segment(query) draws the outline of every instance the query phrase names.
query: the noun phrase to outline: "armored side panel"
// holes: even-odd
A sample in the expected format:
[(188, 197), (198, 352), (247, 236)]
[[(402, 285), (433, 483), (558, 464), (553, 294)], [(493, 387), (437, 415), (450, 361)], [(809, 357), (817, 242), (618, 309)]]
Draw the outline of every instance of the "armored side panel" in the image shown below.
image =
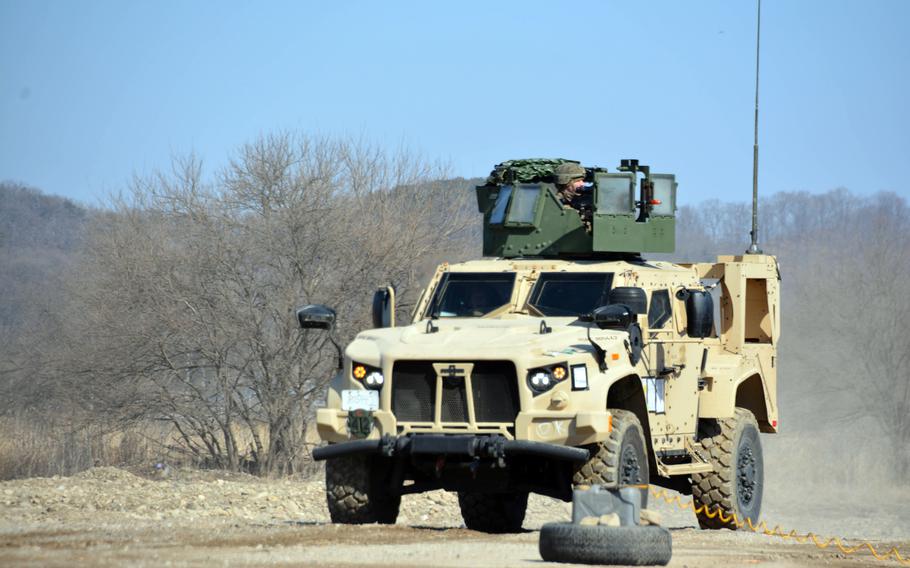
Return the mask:
[(592, 211), (592, 230), (588, 233), (577, 210), (561, 204), (552, 183), (522, 183), (480, 186), (476, 188), (479, 211), (484, 215), (483, 252), (485, 256), (513, 257), (530, 256), (553, 257), (582, 257), (605, 253), (673, 252), (675, 245), (676, 182), (674, 176), (665, 174), (652, 174), (650, 178), (653, 189), (653, 201), (648, 215), (642, 215), (635, 194), (636, 175), (632, 173), (609, 173), (597, 171), (594, 176)]
[(592, 254), (593, 242), (576, 210), (563, 208), (555, 194), (555, 187), (549, 183), (535, 183), (497, 186), (481, 186), (477, 188), (478, 206), (484, 214), (483, 250), (485, 256), (513, 257), (528, 256), (538, 256), (553, 257)]
[(640, 212), (636, 204), (635, 183), (636, 179), (633, 173), (596, 173), (595, 178), (595, 194), (592, 237), (594, 252), (673, 252), (675, 248), (675, 236), (676, 184), (674, 176), (667, 174), (652, 174), (650, 178), (653, 185), (653, 196), (655, 203), (646, 219), (640, 220)]

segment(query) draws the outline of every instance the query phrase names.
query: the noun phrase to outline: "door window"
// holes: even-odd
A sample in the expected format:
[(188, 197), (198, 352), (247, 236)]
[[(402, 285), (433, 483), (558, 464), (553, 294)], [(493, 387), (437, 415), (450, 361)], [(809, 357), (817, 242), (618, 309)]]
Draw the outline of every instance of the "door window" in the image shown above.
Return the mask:
[(652, 293), (648, 314), (648, 324), (650, 329), (662, 329), (672, 317), (672, 309), (668, 290), (657, 290)]

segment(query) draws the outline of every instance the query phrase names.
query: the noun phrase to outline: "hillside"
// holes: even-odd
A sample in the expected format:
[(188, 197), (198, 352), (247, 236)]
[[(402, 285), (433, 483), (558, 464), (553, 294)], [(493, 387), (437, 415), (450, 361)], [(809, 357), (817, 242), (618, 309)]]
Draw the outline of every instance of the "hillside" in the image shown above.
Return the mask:
[(0, 186), (0, 288), (3, 292), (0, 298), (0, 330), (6, 329), (8, 333), (23, 326), (29, 317), (38, 316), (31, 310), (39, 296), (50, 294), (63, 269), (69, 265), (80, 244), (80, 236), (85, 222), (91, 211), (65, 198), (44, 194), (38, 189), (4, 181)]

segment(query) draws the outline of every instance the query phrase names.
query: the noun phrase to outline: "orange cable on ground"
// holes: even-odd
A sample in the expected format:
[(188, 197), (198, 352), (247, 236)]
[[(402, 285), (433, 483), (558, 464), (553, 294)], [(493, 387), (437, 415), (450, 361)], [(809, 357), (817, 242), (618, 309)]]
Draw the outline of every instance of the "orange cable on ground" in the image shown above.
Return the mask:
[(697, 514), (703, 513), (709, 518), (719, 517), (722, 522), (733, 520), (737, 527), (741, 528), (747, 525), (749, 529), (756, 533), (788, 539), (792, 538), (801, 544), (810, 541), (819, 549), (825, 549), (833, 544), (843, 553), (848, 555), (853, 554), (866, 547), (875, 559), (884, 561), (893, 557), (900, 564), (910, 566), (910, 558), (904, 558), (894, 546), (886, 554), (879, 553), (870, 542), (864, 541), (854, 546), (848, 546), (839, 537), (822, 537), (812, 532), (805, 534), (800, 534), (793, 530), (786, 532), (779, 524), (770, 530), (765, 520), (756, 525), (749, 519), (742, 521), (733, 513), (726, 516), (720, 508), (710, 511), (706, 505), (694, 506), (692, 502), (688, 501), (684, 503), (678, 495), (669, 498), (665, 489), (657, 490), (651, 488), (651, 493), (654, 497), (663, 499), (667, 504), (676, 504), (682, 509), (691, 509)]

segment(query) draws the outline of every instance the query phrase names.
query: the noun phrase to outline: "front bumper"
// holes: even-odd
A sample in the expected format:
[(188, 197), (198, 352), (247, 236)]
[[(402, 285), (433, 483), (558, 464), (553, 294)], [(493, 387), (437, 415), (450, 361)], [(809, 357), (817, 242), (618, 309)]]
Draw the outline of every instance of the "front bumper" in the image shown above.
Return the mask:
[[(404, 424), (400, 427), (393, 414), (387, 411), (379, 410), (373, 413), (374, 428), (367, 439), (374, 442), (386, 434), (396, 434), (400, 436), (411, 433), (430, 434), (469, 434), (484, 435), (507, 434), (510, 428), (514, 428), (513, 437), (518, 439), (567, 446), (580, 446), (604, 441), (608, 438), (612, 429), (612, 417), (608, 410), (575, 412), (555, 411), (523, 411), (518, 413), (514, 423), (505, 423), (460, 431), (446, 432), (446, 424), (435, 424), (428, 428), (430, 432), (418, 432), (417, 428)], [(317, 431), (322, 440), (332, 443), (345, 443), (354, 438), (348, 430), (347, 423), (349, 412), (334, 408), (319, 408), (316, 415)]]
[(416, 435), (397, 437), (386, 435), (378, 439), (370, 439), (345, 442), (317, 448), (313, 452), (313, 459), (322, 460), (361, 454), (379, 454), (386, 457), (416, 455), (437, 455), (500, 459), (518, 455), (572, 462), (584, 462), (590, 457), (587, 449), (523, 440), (511, 440), (499, 435), (446, 435), (420, 434)]

